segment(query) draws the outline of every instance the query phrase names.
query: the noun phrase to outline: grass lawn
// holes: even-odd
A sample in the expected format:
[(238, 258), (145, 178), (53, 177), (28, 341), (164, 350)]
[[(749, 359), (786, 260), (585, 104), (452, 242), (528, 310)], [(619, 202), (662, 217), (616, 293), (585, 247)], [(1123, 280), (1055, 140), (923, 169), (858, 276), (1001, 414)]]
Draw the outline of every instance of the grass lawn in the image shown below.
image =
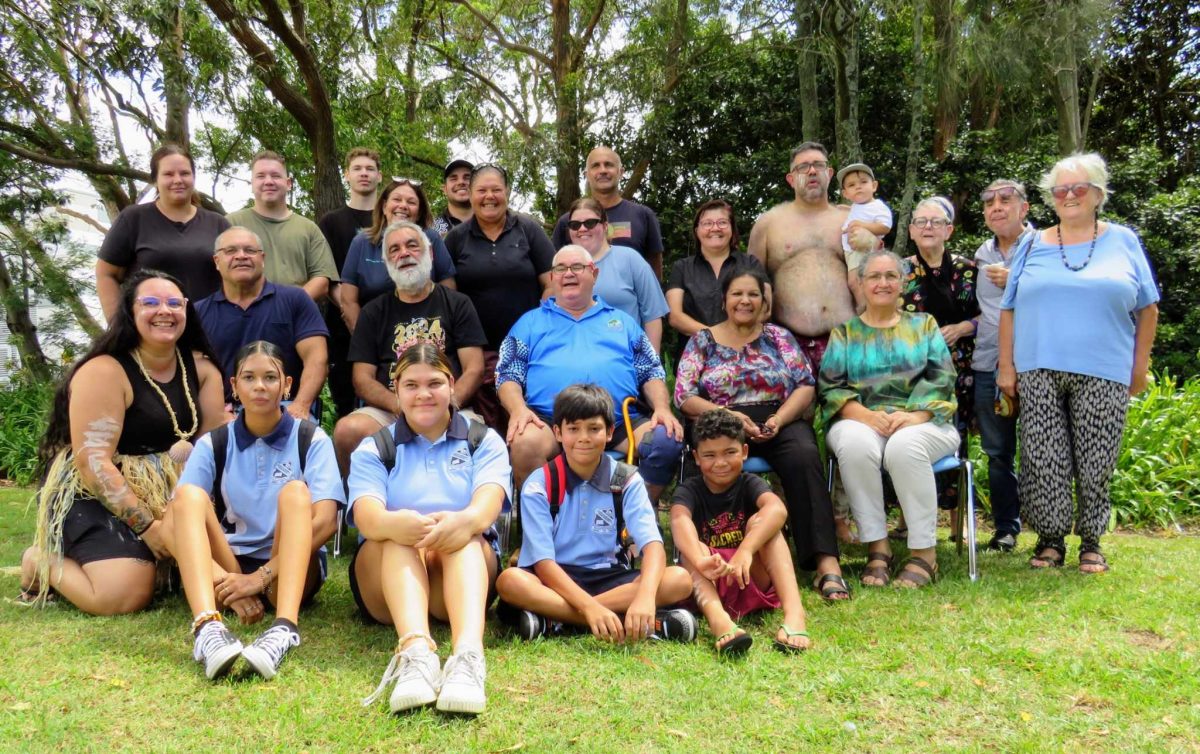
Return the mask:
[[(93, 618), (61, 605), (42, 611), (16, 606), (19, 554), (32, 537), (28, 490), (0, 490), (0, 750), (275, 751), (713, 751), (1200, 751), (1200, 587), (1196, 578), (1200, 538), (1116, 534), (1105, 541), (1113, 572), (1086, 578), (1073, 568), (1033, 573), (1025, 565), (1033, 537), (1024, 536), (1017, 555), (981, 555), (982, 580), (972, 585), (949, 543), (939, 548), (944, 580), (924, 592), (857, 589), (851, 603), (828, 607), (804, 592), (815, 649), (800, 657), (784, 656), (768, 649), (778, 616), (743, 622), (757, 642), (743, 661), (717, 660), (706, 630), (696, 645), (650, 644), (615, 648), (585, 637), (522, 644), (494, 630), (487, 637), (489, 708), (477, 719), (444, 716), (430, 709), (402, 716), (387, 715), (386, 700), (367, 710), (359, 704), (379, 680), (395, 643), (393, 630), (359, 624), (346, 581), (347, 556), (331, 562), (332, 574), (314, 607), (302, 614), (304, 644), (292, 653), (278, 678), (268, 683), (239, 671), (217, 683), (208, 682), (190, 656), (189, 615), (182, 597), (161, 598), (146, 612), (132, 617)], [(863, 567), (859, 547), (847, 555), (851, 571)], [(246, 641), (257, 631), (234, 627)], [(448, 628), (434, 630), (446, 645)]]

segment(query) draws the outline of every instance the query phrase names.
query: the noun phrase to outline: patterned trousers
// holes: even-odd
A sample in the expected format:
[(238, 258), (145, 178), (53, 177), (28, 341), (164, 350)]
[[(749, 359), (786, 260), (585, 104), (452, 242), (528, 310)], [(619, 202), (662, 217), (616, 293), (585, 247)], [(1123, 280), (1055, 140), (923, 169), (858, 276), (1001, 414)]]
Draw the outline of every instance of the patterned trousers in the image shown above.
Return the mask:
[[(1053, 546), (1065, 551), (1064, 538), (1071, 530), (1074, 516), (1074, 532), (1080, 536), (1082, 548), (1097, 547), (1110, 517), (1109, 483), (1118, 458), (1129, 397), (1127, 387), (1117, 382), (1080, 374), (1043, 369), (1018, 374), (1018, 391), (1021, 402), (1019, 431), (1021, 448), (1019, 484), (1023, 518), (1038, 535), (1038, 549)], [(1077, 484), (1078, 498), (1077, 513), (1073, 499), (1073, 483)]]

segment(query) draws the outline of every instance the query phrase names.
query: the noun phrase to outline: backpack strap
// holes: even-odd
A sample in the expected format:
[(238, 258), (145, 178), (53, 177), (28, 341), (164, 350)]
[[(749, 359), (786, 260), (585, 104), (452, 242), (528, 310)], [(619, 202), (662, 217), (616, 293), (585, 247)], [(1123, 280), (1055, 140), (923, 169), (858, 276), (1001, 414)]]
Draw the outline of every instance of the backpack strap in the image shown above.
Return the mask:
[(623, 513), (623, 494), (629, 480), (637, 470), (635, 466), (619, 461), (613, 461), (614, 467), (610, 482), (610, 489), (612, 493), (616, 522), (618, 541), (625, 535), (625, 525)]
[(543, 472), (547, 497), (552, 521), (556, 519), (561, 505), (565, 498), (566, 490), (566, 464), (565, 455), (560, 453), (543, 467)]
[(299, 458), (299, 471), (302, 479), (305, 470), (307, 455), (317, 428), (317, 424), (307, 419), (301, 419), (298, 432), (297, 443)]
[(485, 439), (488, 427), (484, 424), (472, 419), (468, 419), (468, 430), (467, 441), (470, 455), (473, 456)]
[(222, 492), (222, 484), (228, 447), (230, 426), (226, 424), (209, 431), (209, 435), (213, 450), (214, 470), (213, 492), (211, 497), (218, 522), (226, 533), (234, 532), (234, 527), (226, 521), (226, 504)]
[(386, 470), (389, 474), (394, 468), (396, 456), (396, 450), (395, 437), (386, 425), (372, 435), (378, 454), (385, 466)]

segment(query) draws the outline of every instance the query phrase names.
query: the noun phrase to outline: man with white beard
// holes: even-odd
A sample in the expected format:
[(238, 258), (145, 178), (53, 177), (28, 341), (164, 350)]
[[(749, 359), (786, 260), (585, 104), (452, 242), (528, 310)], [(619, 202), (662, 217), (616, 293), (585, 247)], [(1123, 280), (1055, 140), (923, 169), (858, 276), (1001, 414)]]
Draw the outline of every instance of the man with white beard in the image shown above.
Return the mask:
[(401, 221), (388, 226), (383, 235), (384, 262), (396, 288), (393, 295), (379, 295), (362, 309), (348, 349), (354, 390), (365, 406), (352, 412), (338, 422), (334, 432), (334, 443), (343, 476), (348, 474), (349, 457), (362, 439), (397, 421), (394, 365), (401, 354), (409, 347), (419, 342), (431, 342), (445, 353), (454, 373), (454, 395), (458, 406), (468, 406), (481, 382), (484, 368), (483, 346), (487, 340), (474, 307), (466, 295), (432, 282), (432, 256), (429, 242), (422, 228), (413, 222)]

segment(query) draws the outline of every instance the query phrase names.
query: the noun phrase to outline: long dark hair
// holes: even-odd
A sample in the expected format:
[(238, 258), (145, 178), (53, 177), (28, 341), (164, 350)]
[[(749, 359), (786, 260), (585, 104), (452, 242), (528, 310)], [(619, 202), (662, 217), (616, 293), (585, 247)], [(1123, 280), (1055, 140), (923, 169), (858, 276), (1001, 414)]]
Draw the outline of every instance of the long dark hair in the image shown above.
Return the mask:
[[(171, 275), (157, 270), (141, 269), (131, 274), (122, 284), (119, 308), (109, 326), (95, 341), (90, 349), (69, 370), (55, 391), (48, 420), (47, 428), (38, 449), (39, 474), (44, 474), (60, 449), (70, 445), (69, 399), (71, 382), (80, 367), (95, 358), (106, 355), (115, 356), (129, 353), (139, 346), (141, 340), (133, 315), (133, 305), (138, 287), (147, 280), (160, 279), (170, 282), (183, 290), (181, 283)], [(177, 348), (200, 353), (214, 364), (220, 363), (209, 343), (192, 303), (188, 301), (185, 308), (186, 318), (184, 330), (177, 344)]]
[(366, 233), (373, 244), (381, 244), (383, 231), (391, 223), (390, 218), (384, 217), (384, 207), (392, 192), (401, 186), (409, 186), (414, 192), (418, 200), (418, 217), (411, 220), (426, 230), (432, 225), (433, 219), (431, 208), (420, 183), (406, 178), (397, 179), (393, 178), (380, 192), (373, 211), (371, 228)]

